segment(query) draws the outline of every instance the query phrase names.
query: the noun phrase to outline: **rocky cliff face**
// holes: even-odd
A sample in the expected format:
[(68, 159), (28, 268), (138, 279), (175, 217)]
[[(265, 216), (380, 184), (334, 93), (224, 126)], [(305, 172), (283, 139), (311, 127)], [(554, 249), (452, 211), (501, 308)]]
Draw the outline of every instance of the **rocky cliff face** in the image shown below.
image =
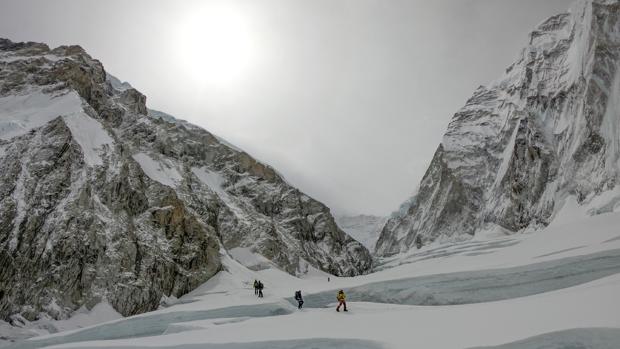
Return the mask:
[(9, 320), (22, 316), (31, 321), (43, 315), (62, 319), (82, 305), (91, 306), (105, 299), (125, 316), (155, 309), (163, 296), (182, 296), (221, 270), (220, 255), (226, 249), (243, 247), (262, 255), (289, 273), (301, 273), (308, 264), (338, 275), (355, 275), (369, 270), (371, 263), (369, 252), (337, 227), (327, 207), (290, 186), (271, 168), (200, 128), (161, 113), (147, 110), (144, 95), (107, 74), (102, 65), (77, 46), (65, 46), (50, 50), (45, 44), (16, 43), (0, 38), (0, 317)]
[(469, 236), (486, 229), (500, 229), (513, 232), (544, 227), (549, 224), (568, 197), (575, 197), (580, 205), (589, 205), (591, 215), (619, 209), (620, 195), (618, 190), (620, 143), (620, 0), (592, 0), (578, 2), (570, 12), (549, 18), (530, 34), (528, 46), (523, 50), (518, 60), (508, 68), (502, 78), (486, 87), (479, 87), (463, 108), (454, 115), (417, 192), (386, 224), (376, 247), (378, 255), (388, 255), (410, 250), (418, 237), (424, 244), (442, 237)]

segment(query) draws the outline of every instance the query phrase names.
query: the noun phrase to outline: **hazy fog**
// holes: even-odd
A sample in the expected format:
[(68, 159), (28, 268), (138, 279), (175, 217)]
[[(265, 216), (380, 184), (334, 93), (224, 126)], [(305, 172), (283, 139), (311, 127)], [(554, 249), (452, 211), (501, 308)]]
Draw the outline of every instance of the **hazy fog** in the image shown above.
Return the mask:
[(386, 214), (397, 208), (419, 182), (453, 113), (461, 106), (477, 86), (498, 78), (526, 42), (528, 32), (546, 17), (566, 10), (572, 2), (565, 0), (462, 0), (445, 1), (363, 0), (141, 1), (65, 1), (0, 0), (0, 36), (17, 41), (42, 41), (54, 46), (62, 44), (79, 44), (101, 61), (109, 72), (130, 83), (148, 96), (148, 106), (193, 122), (243, 148), (259, 159), (273, 165), (293, 184), (325, 203), (338, 213), (365, 213)]

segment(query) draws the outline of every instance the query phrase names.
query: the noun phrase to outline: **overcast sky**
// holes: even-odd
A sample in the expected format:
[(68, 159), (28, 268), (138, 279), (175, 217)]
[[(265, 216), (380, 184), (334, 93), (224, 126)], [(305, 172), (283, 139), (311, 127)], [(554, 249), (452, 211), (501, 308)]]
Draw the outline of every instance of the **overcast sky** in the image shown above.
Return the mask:
[(568, 10), (571, 0), (361, 0), (135, 1), (115, 0), (98, 1), (0, 0), (0, 36), (14, 40), (46, 42), (53, 47), (63, 44), (79, 44), (102, 62), (108, 72), (131, 84), (147, 96), (148, 107), (163, 111), (201, 126), (244, 149), (257, 158), (272, 165), (294, 185), (330, 206), (336, 214), (388, 214), (407, 198), (420, 181), (451, 117), (477, 87), (499, 77), (526, 43), (529, 31), (547, 17)]

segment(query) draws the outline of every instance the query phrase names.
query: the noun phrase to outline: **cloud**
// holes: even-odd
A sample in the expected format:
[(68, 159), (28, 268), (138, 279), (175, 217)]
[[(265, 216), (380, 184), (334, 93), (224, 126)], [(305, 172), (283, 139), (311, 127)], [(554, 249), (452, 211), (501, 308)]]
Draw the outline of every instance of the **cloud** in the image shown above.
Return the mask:
[(527, 33), (546, 17), (566, 10), (571, 2), (566, 0), (483, 0), (443, 1), (323, 0), (291, 1), (286, 0), (226, 1), (228, 7), (237, 8), (252, 20), (252, 36), (260, 43), (252, 71), (240, 82), (227, 87), (197, 83), (195, 79), (187, 79), (187, 69), (179, 63), (174, 34), (188, 13), (206, 4), (200, 1), (108, 1), (102, 2), (22, 0), (4, 2), (0, 20), (0, 32), (14, 40), (44, 41), (52, 45), (81, 44), (111, 72), (147, 94), (149, 106), (191, 121), (225, 138), (278, 169), (289, 181), (338, 212), (388, 214), (405, 200), (421, 179), (451, 117), (477, 86), (497, 78), (516, 56), (527, 40)]

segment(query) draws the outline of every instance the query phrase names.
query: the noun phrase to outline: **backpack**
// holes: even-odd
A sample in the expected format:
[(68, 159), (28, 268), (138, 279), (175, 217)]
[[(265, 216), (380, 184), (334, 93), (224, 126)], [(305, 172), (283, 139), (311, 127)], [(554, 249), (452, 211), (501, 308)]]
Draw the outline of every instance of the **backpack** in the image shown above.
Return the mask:
[(301, 300), (302, 296), (301, 295), (301, 291), (296, 291), (295, 294), (295, 299), (297, 300)]

